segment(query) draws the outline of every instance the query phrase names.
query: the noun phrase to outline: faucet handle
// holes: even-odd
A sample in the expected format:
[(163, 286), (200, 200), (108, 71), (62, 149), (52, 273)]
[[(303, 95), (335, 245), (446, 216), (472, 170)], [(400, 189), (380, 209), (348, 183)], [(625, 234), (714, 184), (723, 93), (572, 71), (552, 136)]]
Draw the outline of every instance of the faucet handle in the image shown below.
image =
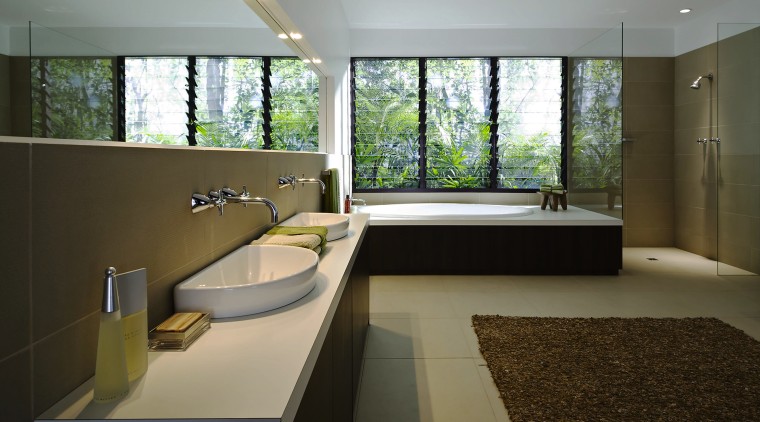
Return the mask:
[(208, 197), (212, 200), (213, 204), (217, 206), (219, 210), (219, 214), (223, 216), (223, 210), (225, 203), (226, 205), (226, 200), (224, 195), (222, 191), (216, 191), (212, 189), (209, 193)]
[(231, 197), (238, 196), (238, 193), (234, 190), (230, 188), (226, 187), (223, 187), (220, 192), (224, 197)]
[(246, 198), (250, 197), (250, 193), (247, 191), (247, 187), (244, 185), (242, 190), (240, 194), (241, 197)]

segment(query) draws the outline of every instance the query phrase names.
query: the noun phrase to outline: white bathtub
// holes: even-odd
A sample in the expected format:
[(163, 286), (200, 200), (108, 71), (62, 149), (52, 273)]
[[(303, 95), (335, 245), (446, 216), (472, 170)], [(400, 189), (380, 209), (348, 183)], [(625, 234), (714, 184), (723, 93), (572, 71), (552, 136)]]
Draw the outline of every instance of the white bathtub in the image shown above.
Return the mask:
[(399, 219), (411, 218), (418, 219), (491, 219), (509, 217), (518, 217), (532, 215), (533, 209), (519, 206), (480, 204), (446, 203), (408, 203), (403, 204), (369, 205), (357, 207), (357, 212), (369, 214), (373, 217)]

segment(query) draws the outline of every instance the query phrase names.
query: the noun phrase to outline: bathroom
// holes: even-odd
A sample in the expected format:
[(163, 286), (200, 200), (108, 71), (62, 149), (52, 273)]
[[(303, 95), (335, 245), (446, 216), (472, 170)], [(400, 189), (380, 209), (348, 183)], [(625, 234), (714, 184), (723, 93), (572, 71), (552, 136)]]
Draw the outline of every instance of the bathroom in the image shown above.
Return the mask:
[[(275, 189), (278, 175), (297, 174), (315, 178), (325, 167), (347, 168), (350, 127), (346, 111), (350, 107), (345, 71), (349, 56), (469, 56), (481, 54), (550, 54), (557, 49), (571, 49), (604, 33), (592, 25), (573, 29), (537, 28), (402, 29), (349, 26), (339, 0), (314, 2), (281, 0), (278, 7), (308, 36), (311, 48), (322, 56), (320, 94), (320, 153), (260, 152), (245, 154), (219, 149), (165, 148), (128, 145), (104, 146), (83, 142), (74, 145), (28, 144), (15, 123), (30, 110), (27, 96), (18, 93), (26, 87), (10, 83), (28, 51), (26, 26), (0, 24), (0, 182), (11, 203), (0, 212), (3, 237), (2, 266), (6, 271), (0, 314), (15, 325), (0, 346), (0, 371), (4, 420), (31, 421), (93, 374), (99, 285), (94, 281), (108, 265), (122, 270), (148, 267), (151, 327), (171, 313), (171, 287), (269, 227), (269, 216), (264, 208), (228, 208), (223, 217), (209, 213), (193, 216), (186, 208), (189, 193), (226, 185), (271, 198), (285, 215), (319, 208), (320, 198), (313, 186), (300, 186), (293, 191)], [(731, 125), (718, 98), (722, 64), (717, 37), (733, 28), (724, 22), (760, 22), (760, 8), (753, 0), (734, 0), (674, 28), (626, 28), (624, 40), (624, 138), (632, 140), (624, 144), (623, 247), (674, 247), (716, 260), (721, 253), (742, 254), (736, 262), (757, 274), (760, 258), (758, 214), (760, 191), (757, 130), (748, 151), (722, 151), (722, 174), (716, 174), (716, 143), (696, 144), (695, 139), (719, 136), (710, 130), (709, 88), (713, 90), (712, 128), (720, 128), (723, 148), (730, 147), (729, 137), (722, 132)], [(186, 28), (169, 31), (156, 21), (139, 30), (123, 28), (112, 22), (71, 30), (78, 38), (95, 37), (112, 49), (123, 38), (137, 41), (119, 54), (143, 54), (148, 41), (161, 39), (152, 54), (252, 54), (287, 56), (294, 54), (266, 28), (216, 28), (199, 38)], [(445, 201), (490, 202), (492, 194), (470, 193), (458, 198), (446, 195)], [(366, 198), (376, 203), (406, 201), (403, 194), (398, 193)], [(719, 76), (694, 91), (688, 85), (709, 72)], [(742, 81), (758, 81), (756, 62)], [(483, 43), (497, 37), (517, 40), (513, 43)], [(243, 2), (234, 2), (239, 14), (251, 12)], [(256, 51), (234, 40), (255, 40)], [(441, 197), (426, 193), (414, 199), (430, 201)], [(759, 115), (735, 102), (747, 115)], [(516, 52), (522, 44), (531, 45), (529, 50)]]

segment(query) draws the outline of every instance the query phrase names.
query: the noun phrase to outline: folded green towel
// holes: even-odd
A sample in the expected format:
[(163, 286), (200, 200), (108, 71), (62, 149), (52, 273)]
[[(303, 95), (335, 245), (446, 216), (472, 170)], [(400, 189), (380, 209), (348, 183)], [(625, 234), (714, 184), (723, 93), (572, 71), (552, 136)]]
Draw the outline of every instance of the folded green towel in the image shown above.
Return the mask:
[(324, 226), (275, 226), (266, 233), (268, 235), (298, 235), (309, 234), (318, 235), (320, 239), (319, 247), (324, 248), (326, 244), (326, 240), (327, 228)]
[(288, 246), (299, 247), (313, 250), (319, 254), (321, 252), (320, 241), (320, 237), (315, 234), (283, 235), (274, 235), (264, 234), (258, 239), (251, 242), (251, 245), (269, 245)]

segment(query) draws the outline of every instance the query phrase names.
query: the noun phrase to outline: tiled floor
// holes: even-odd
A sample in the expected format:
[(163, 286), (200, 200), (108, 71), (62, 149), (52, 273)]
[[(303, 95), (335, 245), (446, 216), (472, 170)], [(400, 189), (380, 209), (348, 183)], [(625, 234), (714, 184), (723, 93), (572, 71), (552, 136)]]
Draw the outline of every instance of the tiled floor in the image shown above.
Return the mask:
[(370, 304), (371, 318), (357, 413), (357, 422), (467, 421), (480, 422), (505, 421), (509, 419), (478, 349), (477, 340), (469, 322), (472, 314), (496, 314), (518, 316), (640, 317), (674, 317), (707, 316), (717, 317), (760, 340), (760, 276), (716, 276), (716, 262), (677, 249), (665, 248), (629, 248), (624, 250), (624, 270), (617, 276), (374, 276), (370, 282)]

